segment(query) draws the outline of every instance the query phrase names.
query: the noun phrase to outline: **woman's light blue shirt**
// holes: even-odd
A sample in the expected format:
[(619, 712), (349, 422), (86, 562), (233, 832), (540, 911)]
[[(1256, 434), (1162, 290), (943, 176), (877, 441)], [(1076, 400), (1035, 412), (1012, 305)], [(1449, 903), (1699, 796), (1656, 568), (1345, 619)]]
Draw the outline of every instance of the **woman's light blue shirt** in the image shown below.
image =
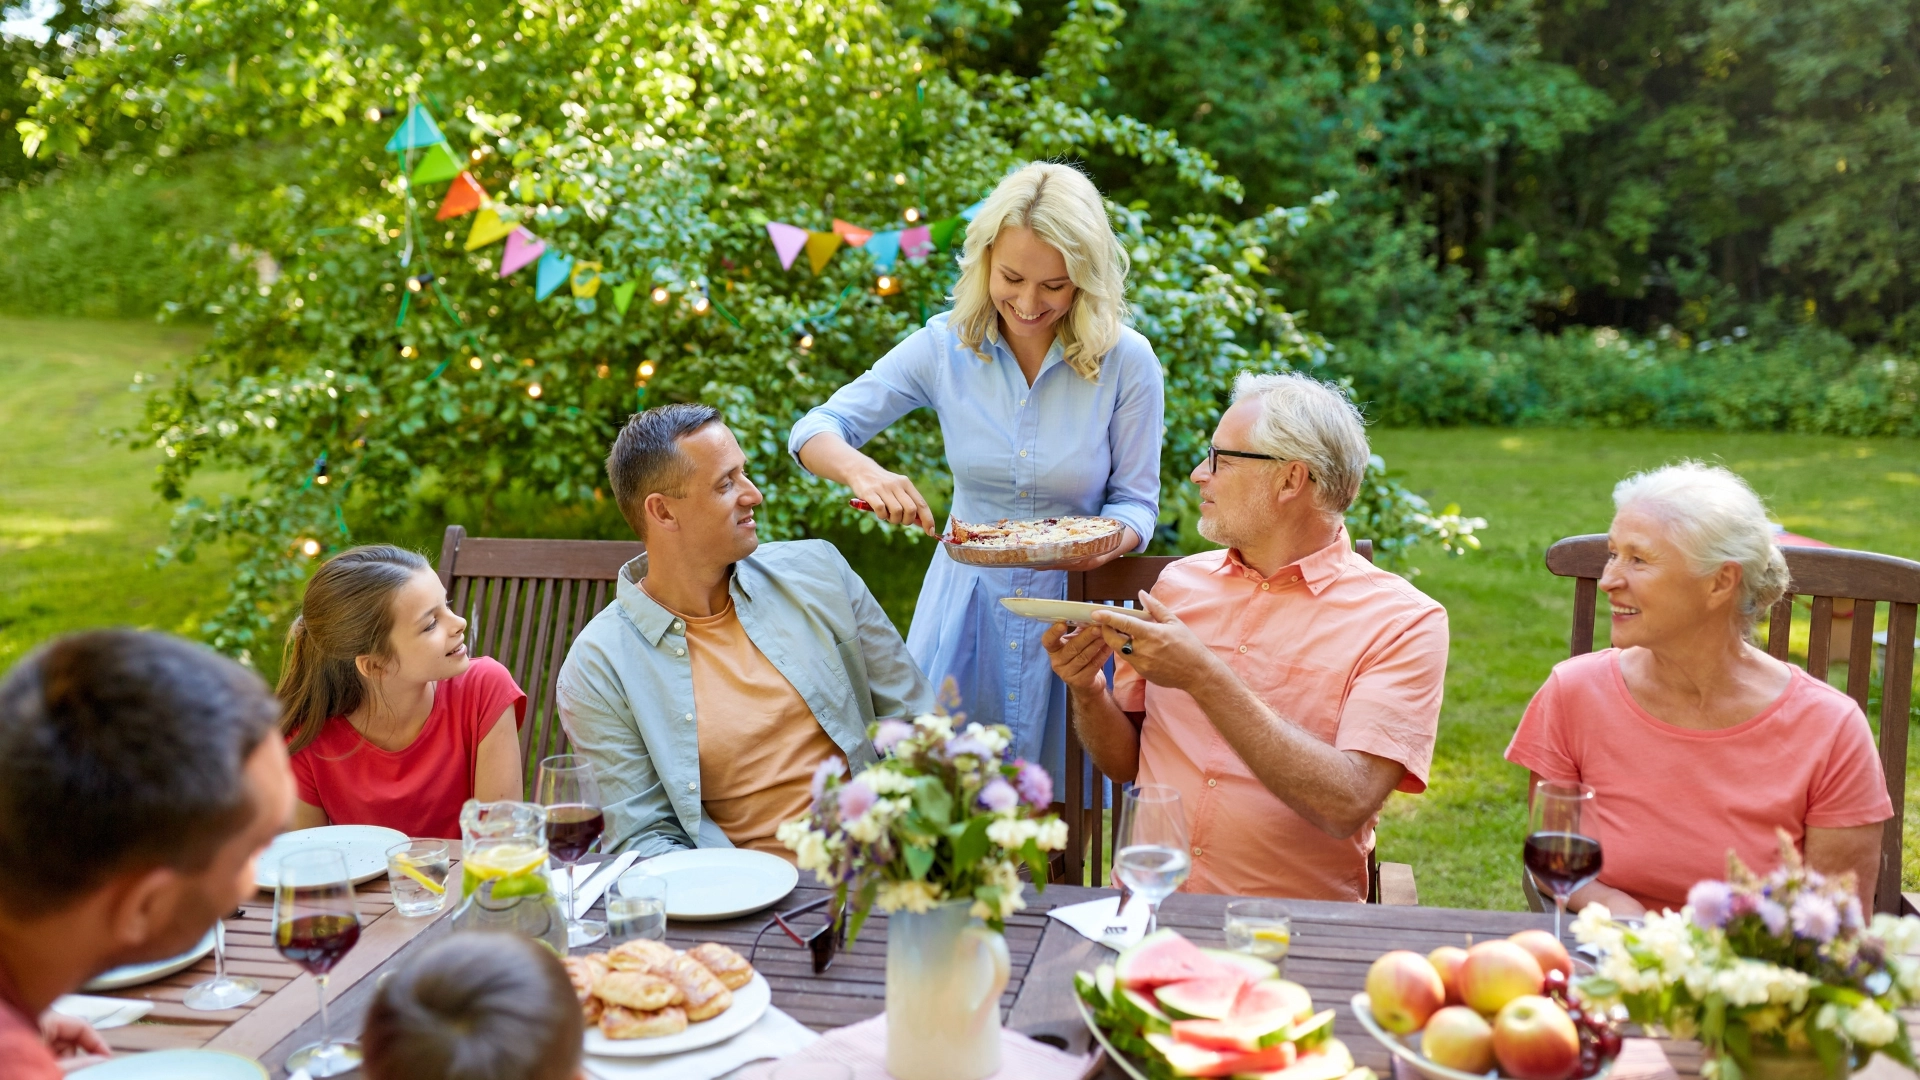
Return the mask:
[[(971, 522), (1077, 515), (1104, 515), (1131, 526), (1144, 550), (1157, 521), (1164, 404), (1162, 370), (1149, 342), (1129, 327), (1101, 365), (1097, 381), (1086, 380), (1065, 364), (1057, 341), (1029, 388), (1012, 351), (996, 336), (985, 345), (991, 360), (983, 360), (962, 344), (941, 313), (798, 422), (790, 436), (793, 455), (813, 436), (830, 431), (857, 448), (916, 407), (936, 410), (954, 483), (952, 516)], [(941, 550), (930, 565), (907, 638), (908, 649), (936, 687), (951, 676), (971, 719), (1006, 723), (1014, 734), (1013, 753), (1045, 764), (1058, 783), (1063, 771), (1066, 698), (1040, 643), (1046, 624), (1013, 615), (998, 602), (1003, 597), (1065, 598), (1065, 572), (976, 567), (956, 563)]]

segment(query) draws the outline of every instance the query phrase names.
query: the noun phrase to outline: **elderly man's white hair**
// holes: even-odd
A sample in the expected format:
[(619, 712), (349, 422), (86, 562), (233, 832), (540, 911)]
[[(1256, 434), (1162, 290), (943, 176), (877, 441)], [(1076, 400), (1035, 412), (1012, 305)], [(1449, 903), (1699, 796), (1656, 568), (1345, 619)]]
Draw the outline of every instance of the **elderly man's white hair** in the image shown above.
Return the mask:
[(1613, 489), (1617, 512), (1635, 508), (1663, 521), (1696, 577), (1710, 575), (1729, 562), (1742, 568), (1738, 613), (1748, 627), (1755, 623), (1783, 596), (1789, 582), (1789, 574), (1761, 499), (1742, 477), (1724, 468), (1690, 460), (1630, 476)]
[(1340, 386), (1297, 373), (1270, 374), (1241, 373), (1234, 383), (1233, 404), (1256, 398), (1262, 409), (1253, 429), (1251, 450), (1288, 461), (1299, 460), (1308, 466), (1315, 488), (1315, 505), (1330, 514), (1343, 514), (1357, 496), (1370, 456), (1362, 415)]

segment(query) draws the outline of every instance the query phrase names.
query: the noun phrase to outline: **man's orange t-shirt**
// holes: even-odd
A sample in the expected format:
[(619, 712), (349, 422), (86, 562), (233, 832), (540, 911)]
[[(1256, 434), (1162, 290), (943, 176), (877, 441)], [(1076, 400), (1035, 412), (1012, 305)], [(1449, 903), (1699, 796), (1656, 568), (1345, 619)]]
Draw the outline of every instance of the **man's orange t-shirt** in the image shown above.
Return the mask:
[[(1228, 550), (1198, 554), (1168, 565), (1152, 591), (1278, 716), (1341, 750), (1357, 750), (1397, 762), (1407, 770), (1398, 789), (1418, 793), (1427, 786), (1449, 648), (1445, 609), (1396, 575), (1380, 570), (1353, 551), (1344, 528), (1334, 543), (1264, 578)], [(1139, 782), (1169, 784), (1181, 790), (1192, 836), (1193, 869), (1184, 891), (1359, 901), (1367, 896), (1366, 860), (1375, 840), (1372, 820), (1350, 837), (1331, 837), (1296, 813), (1259, 781), (1188, 693), (1149, 684), (1119, 657), (1115, 667), (1114, 697), (1124, 711), (1146, 713), (1141, 732)]]
[(1890, 819), (1892, 808), (1871, 730), (1855, 701), (1796, 667), (1782, 695), (1753, 718), (1732, 727), (1711, 731), (1679, 728), (1653, 717), (1633, 699), (1620, 667), (1618, 649), (1605, 649), (1560, 662), (1530, 702), (1505, 756), (1545, 779), (1584, 783), (1596, 792), (1581, 827), (1602, 843), (1601, 883), (1623, 890), (1652, 911), (1682, 907), (1690, 887), (1702, 880), (1724, 880), (1730, 848), (1750, 868), (1763, 875), (1779, 865), (1778, 828), (1802, 846), (1806, 828), (1850, 828)]

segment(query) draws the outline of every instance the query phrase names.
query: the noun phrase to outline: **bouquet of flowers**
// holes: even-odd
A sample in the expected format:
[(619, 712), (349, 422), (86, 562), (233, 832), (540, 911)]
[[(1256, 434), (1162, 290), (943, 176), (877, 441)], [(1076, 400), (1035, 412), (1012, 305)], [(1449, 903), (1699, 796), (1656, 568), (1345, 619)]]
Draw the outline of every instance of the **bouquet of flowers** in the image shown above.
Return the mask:
[(851, 779), (838, 759), (828, 759), (814, 772), (811, 811), (780, 826), (776, 837), (796, 854), (799, 868), (812, 871), (836, 888), (836, 904), (845, 912), (852, 896), (850, 933), (855, 937), (872, 906), (923, 913), (938, 902), (971, 897), (971, 913), (1000, 931), (1007, 916), (1023, 908), (1018, 867), (1024, 862), (1037, 883), (1045, 883), (1047, 852), (1066, 847), (1067, 825), (1046, 811), (1052, 800), (1052, 782), (1045, 769), (1025, 761), (1002, 762), (1011, 735), (1004, 725), (961, 724), (965, 720), (937, 712), (906, 721), (882, 720), (868, 732), (882, 759)]
[(1879, 1050), (1913, 1068), (1915, 1059), (1896, 1010), (1920, 999), (1920, 919), (1878, 914), (1865, 923), (1851, 873), (1829, 878), (1804, 866), (1789, 837), (1781, 834), (1783, 867), (1761, 879), (1730, 853), (1728, 880), (1697, 883), (1681, 911), (1649, 915), (1641, 927), (1615, 921), (1603, 905), (1589, 904), (1572, 924), (1575, 937), (1602, 952), (1595, 974), (1575, 981), (1591, 1008), (1621, 1005), (1635, 1022), (1663, 1027), (1679, 1038), (1698, 1038), (1709, 1052), (1701, 1073), (1710, 1080), (1743, 1080), (1757, 1057), (1817, 1057), (1828, 1075), (1841, 1076)]

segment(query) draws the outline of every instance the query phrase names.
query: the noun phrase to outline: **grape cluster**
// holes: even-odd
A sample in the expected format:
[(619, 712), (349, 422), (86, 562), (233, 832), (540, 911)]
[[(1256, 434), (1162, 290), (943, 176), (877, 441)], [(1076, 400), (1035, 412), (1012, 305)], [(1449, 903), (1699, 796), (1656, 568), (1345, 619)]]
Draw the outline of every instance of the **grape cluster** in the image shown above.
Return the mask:
[(1595, 1075), (1603, 1064), (1616, 1058), (1621, 1050), (1622, 1038), (1604, 1012), (1588, 1012), (1571, 998), (1569, 983), (1566, 974), (1557, 969), (1546, 972), (1546, 995), (1566, 1010), (1576, 1027), (1580, 1040), (1580, 1059), (1573, 1080), (1584, 1080)]

